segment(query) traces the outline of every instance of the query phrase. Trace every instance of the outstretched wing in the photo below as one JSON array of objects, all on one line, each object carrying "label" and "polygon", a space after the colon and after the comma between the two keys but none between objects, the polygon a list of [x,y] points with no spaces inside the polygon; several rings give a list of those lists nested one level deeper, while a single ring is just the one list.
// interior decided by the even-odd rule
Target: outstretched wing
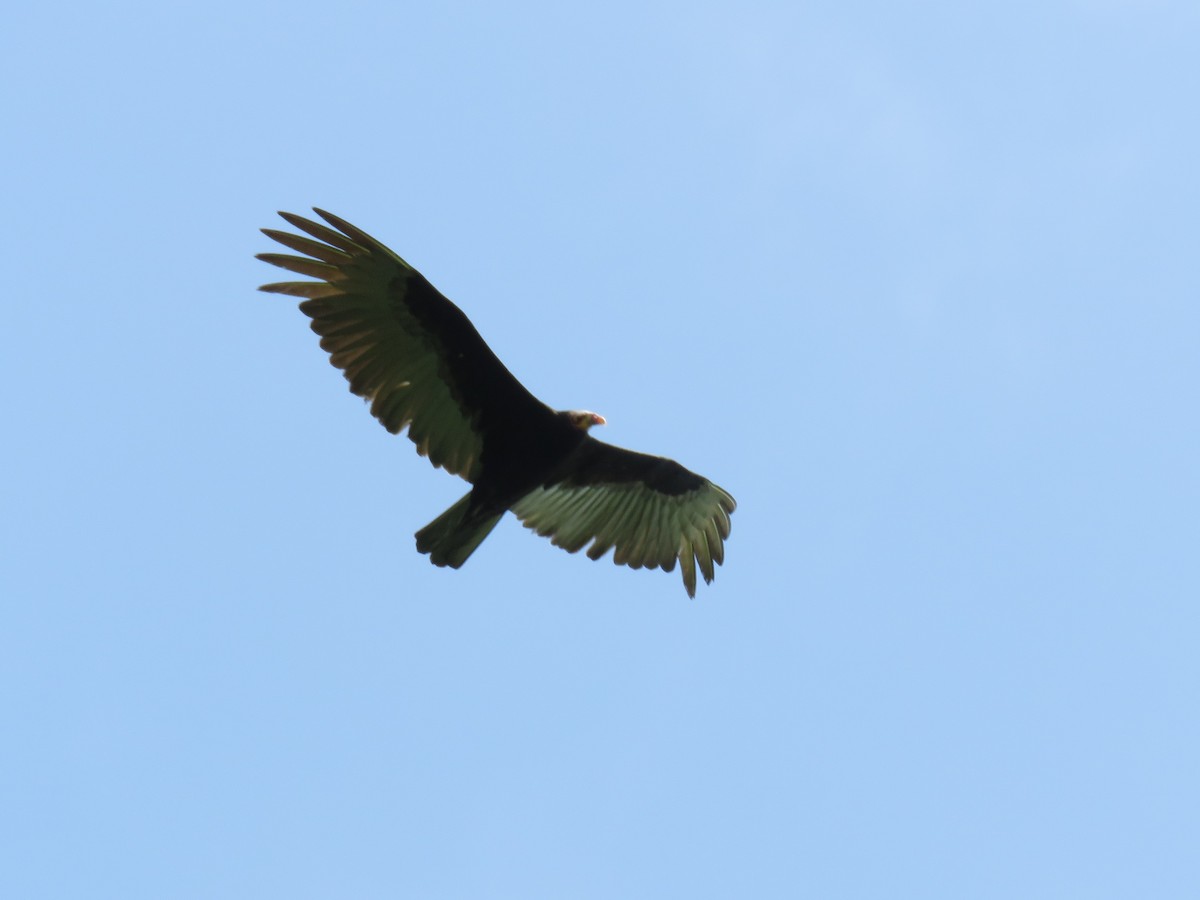
[{"label": "outstretched wing", "polygon": [[529,493],[511,507],[523,524],[572,553],[592,542],[587,554],[593,561],[614,548],[613,563],[672,571],[678,559],[687,595],[695,597],[697,562],[706,583],[713,581],[715,565],[724,562],[724,540],[730,535],[730,514],[737,507],[732,495],[673,461],[615,447],[588,437],[550,481]]},{"label": "outstretched wing", "polygon": [[404,260],[380,242],[335,215],[315,210],[332,228],[293,214],[279,213],[287,222],[311,237],[263,228],[267,236],[304,256],[275,253],[257,254],[262,261],[318,280],[264,284],[260,290],[306,298],[300,305],[334,366],[342,370],[353,392],[371,402],[371,412],[392,434],[408,428],[408,435],[430,462],[472,482],[478,478],[487,432],[524,415],[538,416],[549,411],[516,380],[486,344],[464,314]]}]

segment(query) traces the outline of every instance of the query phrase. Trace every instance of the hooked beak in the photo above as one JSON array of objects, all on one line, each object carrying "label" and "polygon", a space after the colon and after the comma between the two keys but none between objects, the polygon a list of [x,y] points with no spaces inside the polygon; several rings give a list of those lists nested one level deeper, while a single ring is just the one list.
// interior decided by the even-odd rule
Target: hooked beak
[{"label": "hooked beak", "polygon": [[602,416],[593,412],[591,415],[591,425],[606,425],[606,419]]}]

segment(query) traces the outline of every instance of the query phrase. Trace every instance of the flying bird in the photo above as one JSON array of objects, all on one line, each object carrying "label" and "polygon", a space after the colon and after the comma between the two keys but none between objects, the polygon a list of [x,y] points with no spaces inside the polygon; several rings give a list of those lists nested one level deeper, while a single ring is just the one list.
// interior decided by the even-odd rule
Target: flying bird
[{"label": "flying bird", "polygon": [[329,226],[283,211],[280,216],[304,235],[265,228],[262,233],[299,254],[261,253],[257,259],[315,280],[264,284],[259,290],[304,298],[299,306],[352,391],[369,402],[371,412],[391,434],[406,430],[421,456],[473,485],[467,494],[416,534],[417,549],[436,565],[459,568],[510,509],[528,527],[573,554],[590,543],[586,554],[595,561],[612,549],[615,564],[672,571],[678,561],[687,595],[695,597],[697,565],[706,583],[713,581],[715,564],[722,564],[735,501],[729,493],[670,459],[634,452],[596,440],[587,431],[606,422],[602,416],[586,410],[555,411],[534,397],[491,351],[464,313],[391,249],[334,214],[314,209]]}]

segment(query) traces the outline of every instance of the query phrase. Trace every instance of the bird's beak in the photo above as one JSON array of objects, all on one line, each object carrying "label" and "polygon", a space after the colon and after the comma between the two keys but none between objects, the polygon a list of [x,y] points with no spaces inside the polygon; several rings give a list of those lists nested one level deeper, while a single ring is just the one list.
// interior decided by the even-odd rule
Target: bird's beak
[{"label": "bird's beak", "polygon": [[591,416],[591,425],[605,425],[606,421],[604,417],[598,414],[592,413]]}]

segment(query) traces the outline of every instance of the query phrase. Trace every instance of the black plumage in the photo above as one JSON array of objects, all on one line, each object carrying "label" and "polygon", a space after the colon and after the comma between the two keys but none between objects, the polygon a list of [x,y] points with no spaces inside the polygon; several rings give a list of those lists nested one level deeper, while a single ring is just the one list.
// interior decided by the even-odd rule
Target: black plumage
[{"label": "black plumage", "polygon": [[614,447],[590,437],[588,428],[605,420],[589,411],[554,411],[532,395],[497,358],[459,308],[439,293],[422,275],[384,245],[338,217],[316,209],[330,227],[286,212],[279,215],[307,236],[265,228],[263,233],[300,255],[260,253],[258,259],[316,280],[266,284],[260,290],[305,298],[300,304],[335,367],[342,370],[353,392],[370,402],[372,414],[393,434],[406,429],[421,455],[474,485],[468,494],[416,534],[418,549],[438,565],[459,568],[509,509],[527,526],[573,553],[589,544],[588,556],[595,560],[613,548],[614,563],[672,571],[678,559],[687,593],[694,597],[697,563],[705,582],[712,582],[714,564],[721,564],[735,501],[727,492],[671,460]]}]

